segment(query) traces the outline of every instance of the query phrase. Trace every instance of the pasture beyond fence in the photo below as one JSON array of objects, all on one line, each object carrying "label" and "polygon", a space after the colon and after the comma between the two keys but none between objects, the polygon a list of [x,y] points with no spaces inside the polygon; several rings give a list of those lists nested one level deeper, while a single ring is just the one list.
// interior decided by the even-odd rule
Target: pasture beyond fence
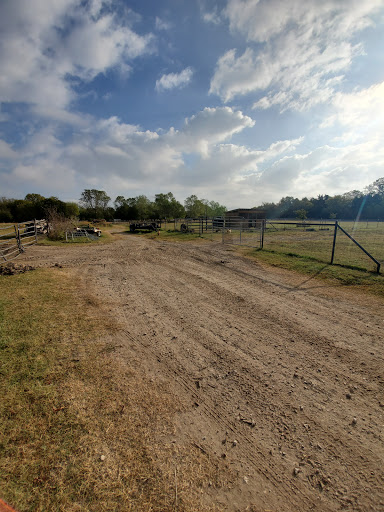
[{"label": "pasture beyond fence", "polygon": [[265,250],[275,251],[292,256],[308,257],[326,263],[361,268],[379,273],[381,266],[384,262],[384,222],[360,222],[346,221],[324,222],[291,222],[267,221],[265,228],[264,241]]},{"label": "pasture beyond fence", "polygon": [[248,246],[277,252],[291,256],[312,258],[330,264],[337,264],[345,266],[363,268],[369,270],[374,270],[379,274],[381,266],[384,262],[384,222],[342,222],[338,221],[332,222],[299,221],[295,222],[289,221],[262,221],[259,228],[255,227],[236,226],[232,223],[230,228],[226,225],[223,229],[223,243],[229,243]]},{"label": "pasture beyond fence", "polygon": [[26,247],[36,243],[40,232],[44,232],[45,220],[34,220],[0,227],[0,264],[11,260],[17,257],[21,253],[25,251]]},{"label": "pasture beyond fence", "polygon": [[162,227],[197,234],[203,238],[228,244],[247,246],[281,253],[294,257],[305,257],[329,264],[335,264],[379,272],[384,262],[384,222],[374,221],[355,222],[351,221],[306,221],[260,220],[252,220],[227,217],[222,219],[216,218],[182,219],[162,222]]}]

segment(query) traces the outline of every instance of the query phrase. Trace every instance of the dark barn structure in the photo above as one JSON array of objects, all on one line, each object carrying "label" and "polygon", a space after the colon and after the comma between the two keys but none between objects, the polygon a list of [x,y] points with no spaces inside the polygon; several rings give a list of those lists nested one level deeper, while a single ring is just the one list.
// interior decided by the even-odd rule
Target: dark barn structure
[{"label": "dark barn structure", "polygon": [[253,208],[246,209],[244,208],[240,208],[232,210],[225,212],[225,222],[226,226],[230,227],[234,226],[241,224],[241,228],[258,228],[265,222],[266,216],[266,211],[261,209]]}]

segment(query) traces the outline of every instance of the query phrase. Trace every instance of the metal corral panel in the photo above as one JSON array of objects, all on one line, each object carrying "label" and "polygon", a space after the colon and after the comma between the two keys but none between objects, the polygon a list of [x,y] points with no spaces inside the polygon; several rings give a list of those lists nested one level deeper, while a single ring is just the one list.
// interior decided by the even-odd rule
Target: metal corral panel
[{"label": "metal corral panel", "polygon": [[261,223],[266,220],[266,211],[264,210],[254,208],[248,209],[240,208],[225,212],[225,221],[226,227],[231,227],[241,223],[243,228],[248,227],[260,227]]}]

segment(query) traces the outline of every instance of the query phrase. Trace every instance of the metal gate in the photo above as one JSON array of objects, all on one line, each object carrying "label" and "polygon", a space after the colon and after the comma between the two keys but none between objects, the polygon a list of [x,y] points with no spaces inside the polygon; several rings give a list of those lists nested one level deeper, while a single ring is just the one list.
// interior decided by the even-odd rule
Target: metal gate
[{"label": "metal gate", "polygon": [[222,242],[225,244],[242,245],[257,248],[263,248],[264,239],[265,221],[264,219],[254,220],[242,219],[237,217],[233,218],[228,217],[223,220],[222,233]]}]

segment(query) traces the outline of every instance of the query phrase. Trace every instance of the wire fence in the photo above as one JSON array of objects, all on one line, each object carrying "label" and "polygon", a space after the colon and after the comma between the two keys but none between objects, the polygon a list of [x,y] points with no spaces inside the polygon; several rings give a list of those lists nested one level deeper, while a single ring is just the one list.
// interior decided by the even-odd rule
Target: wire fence
[{"label": "wire fence", "polygon": [[371,271],[379,271],[381,266],[384,262],[384,222],[353,222],[349,221],[329,222],[290,222],[266,221],[263,245],[264,249],[278,252],[289,255],[312,258],[321,262],[365,269]]},{"label": "wire fence", "polygon": [[310,258],[326,264],[335,264],[362,269],[379,272],[384,263],[384,222],[376,221],[366,222],[309,220],[301,221],[283,220],[247,219],[237,216],[211,218],[206,217],[194,218],[161,220],[161,228],[170,231],[195,234],[202,238],[212,241],[235,245],[240,245],[277,252],[288,256]]}]

